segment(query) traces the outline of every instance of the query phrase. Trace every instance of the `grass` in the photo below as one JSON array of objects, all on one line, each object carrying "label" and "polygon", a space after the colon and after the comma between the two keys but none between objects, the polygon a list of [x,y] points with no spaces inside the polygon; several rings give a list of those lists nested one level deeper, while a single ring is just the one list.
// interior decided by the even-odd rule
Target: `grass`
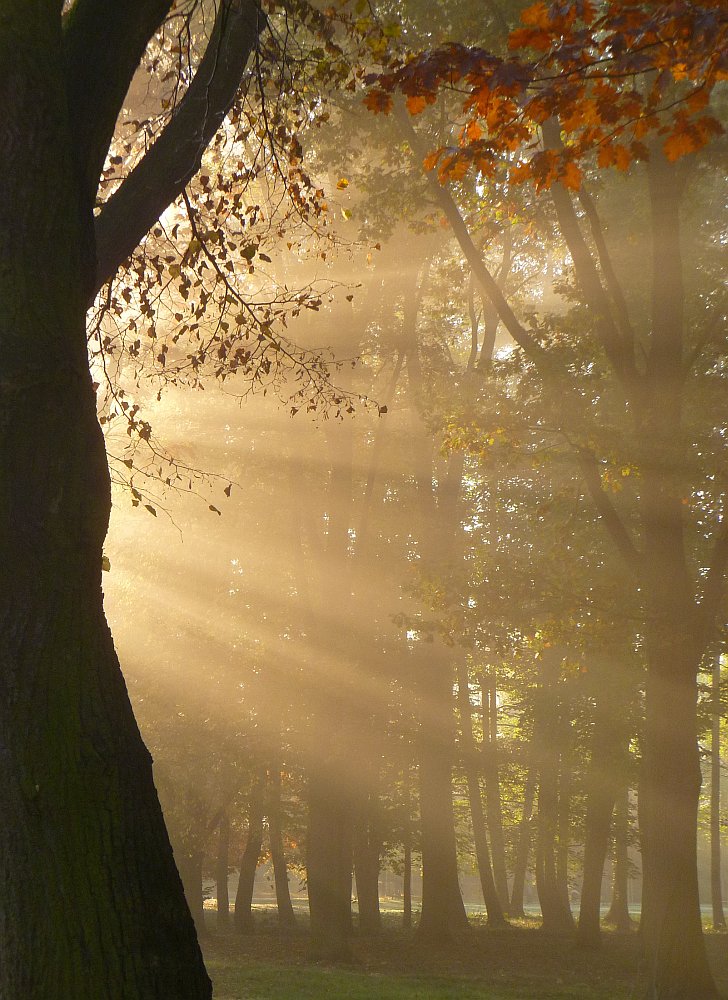
[{"label": "grass", "polygon": [[[205,944],[206,961],[215,989],[215,1000],[384,1000],[629,1000],[637,996],[638,945],[635,935],[605,934],[604,948],[597,952],[584,952],[575,948],[572,939],[546,937],[531,920],[500,932],[490,932],[476,924],[471,934],[448,949],[419,948],[411,936],[398,929],[395,917],[385,920],[385,933],[375,938],[354,937],[352,963],[335,965],[310,962],[305,932],[286,937],[278,934],[271,919],[263,915],[256,935],[247,938],[210,934]],[[710,950],[715,953],[718,975],[726,986],[725,938],[714,935],[709,939]]]}]

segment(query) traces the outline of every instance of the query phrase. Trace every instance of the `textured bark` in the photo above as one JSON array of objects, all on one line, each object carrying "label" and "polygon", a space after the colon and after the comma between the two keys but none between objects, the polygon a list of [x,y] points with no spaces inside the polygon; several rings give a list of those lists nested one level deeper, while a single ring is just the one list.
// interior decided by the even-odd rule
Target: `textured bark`
[{"label": "textured bark", "polygon": [[234,926],[236,933],[243,935],[252,934],[255,928],[252,907],[255,878],[262,847],[266,774],[265,769],[260,769],[251,792],[248,810],[247,839],[240,863],[238,883],[234,905]]},{"label": "textured bark", "polygon": [[100,564],[110,509],[109,477],[86,353],[85,304],[89,283],[87,235],[91,224],[79,205],[78,171],[69,120],[59,5],[5,2],[0,27],[0,467],[0,781],[4,818],[0,831],[0,995],[5,1000],[151,1000],[161,997],[202,1000],[211,993],[153,785],[151,762],[137,729],[103,610]]}]

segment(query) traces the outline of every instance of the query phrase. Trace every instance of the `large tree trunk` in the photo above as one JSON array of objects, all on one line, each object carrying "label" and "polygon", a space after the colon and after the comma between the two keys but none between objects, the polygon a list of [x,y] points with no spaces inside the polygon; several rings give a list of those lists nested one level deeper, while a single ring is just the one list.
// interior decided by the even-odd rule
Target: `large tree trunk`
[{"label": "large tree trunk", "polygon": [[310,916],[312,954],[317,958],[332,960],[346,959],[350,956],[352,865],[352,820],[350,796],[344,788],[343,764],[332,765],[330,757],[328,762],[318,762],[312,766],[308,784],[309,819],[306,862]]},{"label": "large tree trunk", "polygon": [[109,475],[86,353],[85,306],[91,278],[86,267],[91,219],[80,214],[65,91],[60,5],[13,3],[4,3],[0,36],[0,536],[0,787],[4,817],[0,827],[0,996],[8,1000],[148,1000],[160,997],[201,1000],[211,993],[153,785],[151,761],[138,732],[103,609],[101,582],[102,547],[110,513]]},{"label": "large tree trunk", "polygon": [[643,863],[643,900],[641,928],[646,955],[649,995],[657,999],[711,1000],[718,994],[707,962],[701,920],[697,870],[697,813],[701,781],[696,719],[697,675],[708,625],[695,603],[694,583],[690,580],[684,533],[683,487],[675,472],[685,467],[681,409],[683,369],[683,295],[679,224],[680,181],[678,171],[655,149],[649,163],[653,251],[653,340],[650,358],[649,387],[639,429],[646,446],[642,458],[642,512],[644,543],[644,582],[646,602],[645,646],[648,669],[639,813]]}]

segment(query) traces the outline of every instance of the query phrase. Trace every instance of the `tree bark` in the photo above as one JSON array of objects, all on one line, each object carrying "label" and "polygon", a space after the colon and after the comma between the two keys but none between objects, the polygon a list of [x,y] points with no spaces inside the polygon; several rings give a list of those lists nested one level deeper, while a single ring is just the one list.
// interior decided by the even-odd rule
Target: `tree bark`
[{"label": "tree bark", "polygon": [[262,847],[265,800],[266,770],[261,768],[257,776],[251,792],[248,810],[248,827],[246,843],[240,862],[238,883],[234,905],[234,926],[236,933],[243,935],[252,934],[255,928],[252,906],[255,878]]},{"label": "tree bark", "polygon": [[404,785],[403,794],[404,811],[403,836],[403,914],[402,925],[404,930],[410,930],[412,926],[412,835],[410,766],[406,765],[402,781]]},{"label": "tree bark", "polygon": [[90,278],[88,269],[90,218],[79,209],[79,185],[67,102],[60,4],[27,4],[14,0],[4,3],[0,31],[0,575],[0,789],[5,817],[0,827],[0,995],[5,1000],[148,1000],[159,997],[207,1000],[211,992],[153,784],[151,760],[138,732],[103,609],[101,563],[110,509],[109,475],[86,352],[85,308]]}]

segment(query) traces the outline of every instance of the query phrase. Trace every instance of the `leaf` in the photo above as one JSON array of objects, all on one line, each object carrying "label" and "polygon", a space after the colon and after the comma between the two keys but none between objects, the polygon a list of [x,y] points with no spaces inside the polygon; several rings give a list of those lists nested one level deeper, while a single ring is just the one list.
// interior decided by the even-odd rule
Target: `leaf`
[{"label": "leaf", "polygon": [[231,496],[232,484],[230,483],[224,490],[225,495],[229,498]]},{"label": "leaf", "polygon": [[157,512],[156,510],[153,506],[149,504],[145,504],[145,509],[154,516],[156,517],[157,516]]},{"label": "leaf", "polygon": [[242,249],[241,254],[246,260],[251,261],[255,255],[257,250],[257,244],[250,244]]},{"label": "leaf", "polygon": [[582,172],[578,165],[574,161],[569,161],[565,167],[561,179],[562,183],[567,189],[577,191],[581,188]]},{"label": "leaf", "polygon": [[427,101],[424,96],[418,95],[410,95],[406,102],[407,108],[411,115],[416,115],[421,113],[424,109],[426,107]]},{"label": "leaf", "polygon": [[698,146],[693,135],[689,132],[685,131],[681,131],[671,134],[665,141],[663,148],[666,157],[670,162],[674,162],[683,156],[694,152]]},{"label": "leaf", "polygon": [[111,569],[111,564],[110,560],[108,556],[104,554],[102,558],[101,568],[103,572],[109,572]]},{"label": "leaf", "polygon": [[349,185],[349,180],[343,177],[338,180],[338,181],[336,186],[338,190],[345,190]]},{"label": "leaf", "polygon": [[221,516],[221,512],[218,508],[211,504],[209,506],[209,510]]}]

